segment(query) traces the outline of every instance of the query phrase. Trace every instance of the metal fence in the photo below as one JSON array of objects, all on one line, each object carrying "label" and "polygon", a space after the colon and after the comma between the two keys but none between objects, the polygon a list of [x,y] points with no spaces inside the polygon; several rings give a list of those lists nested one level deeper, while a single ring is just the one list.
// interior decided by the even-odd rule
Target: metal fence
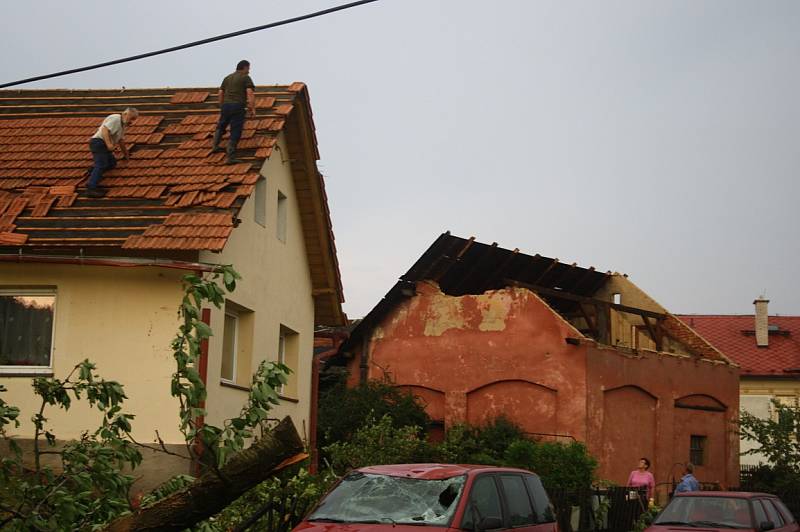
[{"label": "metal fence", "polygon": [[577,491],[553,490],[547,490],[555,508],[560,532],[627,532],[633,529],[640,516],[647,507],[646,490],[637,490],[625,487],[610,487],[606,488],[595,488]]}]

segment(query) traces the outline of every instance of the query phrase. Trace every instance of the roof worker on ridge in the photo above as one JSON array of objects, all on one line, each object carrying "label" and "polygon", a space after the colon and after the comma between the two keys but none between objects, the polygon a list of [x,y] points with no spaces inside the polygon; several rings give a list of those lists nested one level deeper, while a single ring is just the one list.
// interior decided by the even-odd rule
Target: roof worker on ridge
[{"label": "roof worker on ridge", "polygon": [[223,78],[218,94],[219,102],[221,110],[219,119],[213,140],[212,153],[221,151],[219,144],[222,136],[229,125],[230,127],[230,136],[227,146],[227,164],[233,164],[241,162],[235,158],[236,147],[241,136],[246,115],[255,116],[255,86],[249,75],[250,67],[249,61],[243,60],[237,64],[236,71]]},{"label": "roof worker on ridge", "polygon": [[98,186],[105,171],[115,168],[117,162],[113,152],[119,146],[123,159],[129,158],[129,153],[124,139],[126,127],[132,124],[140,114],[136,108],[130,107],[125,109],[122,113],[112,114],[106,117],[94,135],[90,138],[89,147],[93,157],[94,163],[91,169],[87,185],[89,197],[103,197],[106,191]]}]

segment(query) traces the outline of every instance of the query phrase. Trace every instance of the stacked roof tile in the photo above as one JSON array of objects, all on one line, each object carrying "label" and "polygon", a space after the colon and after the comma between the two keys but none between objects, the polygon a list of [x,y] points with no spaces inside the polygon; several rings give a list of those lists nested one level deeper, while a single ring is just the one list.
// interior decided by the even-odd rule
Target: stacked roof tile
[{"label": "stacked roof tile", "polygon": [[[243,164],[225,165],[223,153],[211,153],[211,144],[218,113],[215,89],[153,89],[114,91],[0,91],[0,247],[55,248],[116,247],[124,249],[168,250],[222,250],[232,230],[235,216],[247,197],[253,192],[262,162],[270,156],[304,85],[298,84],[256,88],[257,115],[247,120],[238,148]],[[87,142],[107,115],[129,106],[138,107],[141,116],[127,129],[126,138],[132,158],[118,161],[116,169],[106,172],[101,184],[109,190],[104,198],[88,198],[85,186],[92,161]]]}]

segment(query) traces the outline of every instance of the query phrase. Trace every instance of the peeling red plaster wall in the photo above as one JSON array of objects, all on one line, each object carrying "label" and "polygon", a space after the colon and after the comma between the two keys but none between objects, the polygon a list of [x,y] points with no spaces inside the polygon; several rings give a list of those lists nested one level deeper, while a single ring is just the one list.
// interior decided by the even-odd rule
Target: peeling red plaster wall
[{"label": "peeling red plaster wall", "polygon": [[[553,313],[543,301],[527,289],[513,288],[459,297],[443,295],[434,283],[419,283],[418,295],[399,304],[373,332],[369,350],[369,378],[382,378],[386,373],[399,386],[417,386],[429,390],[422,396],[437,406],[430,411],[434,420],[442,409],[445,425],[481,421],[502,412],[531,432],[568,433],[583,438],[585,434],[585,347],[565,344],[564,337],[579,335],[569,324]],[[352,385],[358,381],[358,370],[361,360],[358,352],[349,365]]]},{"label": "peeling red plaster wall", "polygon": [[[443,295],[434,283],[426,282],[417,284],[417,295],[400,303],[372,332],[369,344],[368,378],[388,377],[399,386],[410,389],[426,401],[431,418],[445,422],[446,427],[465,422],[478,423],[502,413],[531,432],[566,434],[586,443],[591,453],[600,460],[599,477],[623,484],[641,456],[649,457],[657,483],[668,482],[673,474],[679,479],[680,467],[673,464],[688,461],[689,436],[705,429],[709,439],[709,454],[716,453],[707,466],[698,467],[698,479],[719,482],[726,486],[738,483],[738,441],[731,423],[738,414],[738,368],[647,352],[634,356],[609,347],[595,347],[592,343],[566,344],[565,337],[580,337],[579,333],[532,292],[518,287],[459,297]],[[699,393],[713,397],[709,404],[723,403],[728,409],[723,413],[674,408],[675,399]],[[353,386],[358,381],[361,359],[358,349],[348,365]],[[705,405],[710,400],[693,398],[688,402]]]}]

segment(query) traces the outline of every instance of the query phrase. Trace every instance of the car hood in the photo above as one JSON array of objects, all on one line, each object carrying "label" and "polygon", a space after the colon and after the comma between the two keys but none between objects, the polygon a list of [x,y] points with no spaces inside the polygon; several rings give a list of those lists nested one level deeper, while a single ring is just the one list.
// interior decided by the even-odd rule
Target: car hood
[{"label": "car hood", "polygon": [[402,524],[394,525],[390,523],[340,523],[318,522],[303,522],[293,529],[293,532],[301,531],[314,532],[334,532],[338,531],[359,532],[384,532],[388,531],[399,532],[428,532],[449,530],[447,527],[429,526],[401,525]]}]

